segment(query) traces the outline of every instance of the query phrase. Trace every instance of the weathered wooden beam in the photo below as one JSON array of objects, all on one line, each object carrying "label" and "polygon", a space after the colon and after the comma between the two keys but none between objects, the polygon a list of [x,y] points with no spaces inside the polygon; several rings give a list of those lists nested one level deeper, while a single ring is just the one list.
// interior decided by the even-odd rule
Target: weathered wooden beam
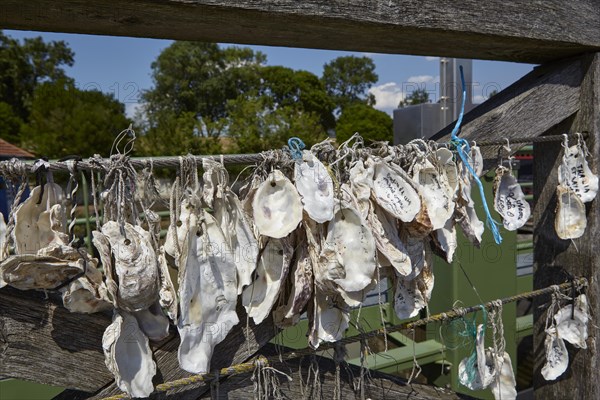
[{"label": "weathered wooden beam", "polygon": [[[465,399],[470,397],[457,394],[447,389],[417,383],[407,384],[402,378],[374,371],[364,371],[364,383],[362,390],[358,384],[361,374],[360,367],[346,364],[340,366],[340,399],[371,399],[375,400],[394,399],[443,399],[447,400],[456,399]],[[335,363],[329,358],[314,356],[301,359],[288,360],[283,363],[275,363],[270,365],[275,369],[292,377],[291,381],[283,374],[272,372],[285,399],[333,399],[336,391],[336,383]],[[242,374],[232,376],[223,381],[209,393],[204,394],[202,398],[233,399],[255,399],[254,383],[250,378],[250,374]],[[318,366],[316,371],[318,382],[314,381],[314,368],[311,375],[312,383],[307,384],[309,372],[313,360]]]},{"label": "weathered wooden beam", "polygon": [[[585,57],[576,57],[551,63],[538,67],[510,86],[467,113],[464,117],[459,136],[470,141],[479,141],[509,138],[531,138],[540,136],[554,126],[574,115],[580,109],[580,85],[585,75]],[[496,162],[499,146],[486,146],[482,152],[488,168]],[[432,137],[432,139],[442,142],[448,142],[454,123]],[[515,151],[522,145],[512,146]]]},{"label": "weathered wooden beam", "polygon": [[[598,245],[600,241],[600,204],[598,198],[586,204],[587,214],[587,227],[583,236],[573,241],[561,240],[555,233],[554,225],[556,204],[557,169],[562,157],[562,147],[555,144],[535,144],[534,149],[534,196],[536,200],[533,213],[534,221],[534,287],[538,288],[565,281],[569,274],[586,277],[590,283],[586,291],[594,324],[600,314],[600,285],[599,281],[600,259],[598,255]],[[534,385],[536,398],[545,399],[600,399],[600,386],[598,382],[600,336],[594,325],[589,327],[589,337],[586,350],[578,350],[567,344],[569,351],[569,369],[556,381],[546,382],[539,372],[545,362],[544,331],[546,318],[545,309],[540,307],[550,299],[541,297],[534,300],[534,349],[536,357],[534,376]],[[580,110],[575,116],[554,128],[549,134],[563,133],[567,131],[589,131],[587,144],[591,154],[591,168],[598,174],[600,155],[600,52],[587,56],[582,60],[581,69],[583,76],[580,95]]]},{"label": "weathered wooden beam", "polygon": [[221,0],[54,0],[4,0],[0,12],[0,28],[143,37],[345,50],[423,55],[440,55],[454,57],[541,63],[600,49],[600,17],[597,0],[575,0],[567,2],[560,0],[533,1],[525,0],[489,0],[484,2],[477,0],[402,0],[303,0],[244,0],[233,2]]},{"label": "weathered wooden beam", "polygon": [[[67,398],[103,397],[120,391],[115,387],[113,377],[105,365],[101,341],[105,329],[111,322],[111,313],[90,315],[69,313],[60,303],[60,299],[53,295],[46,299],[42,292],[22,291],[6,287],[0,290],[0,375],[70,388]],[[271,319],[258,326],[250,321],[247,330],[244,310],[240,305],[238,312],[241,321],[215,349],[211,367],[221,368],[244,361],[277,334]],[[179,369],[177,357],[179,338],[175,334],[170,338],[153,346],[155,360],[158,368],[155,384],[191,375]],[[191,398],[197,398],[205,389],[187,388]],[[184,395],[174,394],[172,398],[185,399]]]}]

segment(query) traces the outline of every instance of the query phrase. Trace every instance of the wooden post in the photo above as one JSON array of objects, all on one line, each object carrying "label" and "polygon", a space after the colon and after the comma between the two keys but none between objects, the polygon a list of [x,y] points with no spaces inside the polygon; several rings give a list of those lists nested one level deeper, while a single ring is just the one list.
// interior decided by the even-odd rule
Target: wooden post
[{"label": "wooden post", "polygon": [[[600,314],[600,286],[598,280],[600,261],[598,254],[600,247],[600,214],[598,198],[587,205],[587,228],[584,236],[571,242],[559,239],[554,231],[554,222],[556,203],[557,169],[562,157],[562,147],[557,143],[541,143],[534,146],[534,191],[536,202],[534,209],[534,289],[565,281],[566,272],[574,276],[585,276],[589,282],[587,290],[591,314],[594,319],[589,329],[588,349],[579,350],[568,344],[569,356],[569,369],[555,381],[546,382],[540,372],[545,362],[544,331],[546,318],[545,309],[539,308],[550,299],[541,297],[534,300],[534,349],[536,356],[534,379],[535,396],[539,399],[600,399],[600,385],[598,381],[600,362],[597,352],[600,347],[600,336],[596,328]],[[582,66],[583,79],[580,89],[580,109],[576,115],[548,132],[554,135],[569,132],[589,132],[587,144],[592,156],[590,157],[592,170],[598,173],[600,156],[600,52],[585,57]]]}]

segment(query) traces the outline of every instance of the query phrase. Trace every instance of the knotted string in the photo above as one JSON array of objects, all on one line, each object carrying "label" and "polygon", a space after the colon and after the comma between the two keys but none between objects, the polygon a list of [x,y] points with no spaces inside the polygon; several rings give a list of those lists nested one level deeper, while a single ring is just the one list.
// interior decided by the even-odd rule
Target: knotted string
[{"label": "knotted string", "polygon": [[288,141],[288,143],[289,151],[293,159],[296,160],[302,159],[302,151],[306,146],[302,140],[300,138],[296,137],[291,137]]},{"label": "knotted string", "polygon": [[466,87],[463,70],[462,66],[459,66],[460,71],[462,90],[462,97],[461,108],[459,116],[455,126],[451,133],[451,139],[450,144],[454,146],[463,163],[471,174],[478,186],[484,209],[486,216],[486,224],[492,231],[496,244],[501,244],[502,241],[502,237],[498,229],[499,223],[492,218],[490,211],[488,207],[484,191],[483,185],[479,178],[475,172],[469,161],[469,157],[466,152],[470,153],[470,147],[468,141],[457,136],[459,130],[463,119],[466,96]]},{"label": "knotted string", "polygon": [[[465,330],[458,334],[465,337],[473,341],[473,349],[465,365],[467,377],[469,382],[474,382],[477,378],[478,371],[477,362],[477,325],[475,322],[476,315],[471,319],[464,318],[465,322]],[[483,313],[483,325],[485,330],[487,323],[487,312],[485,306],[481,304],[481,308]]]}]

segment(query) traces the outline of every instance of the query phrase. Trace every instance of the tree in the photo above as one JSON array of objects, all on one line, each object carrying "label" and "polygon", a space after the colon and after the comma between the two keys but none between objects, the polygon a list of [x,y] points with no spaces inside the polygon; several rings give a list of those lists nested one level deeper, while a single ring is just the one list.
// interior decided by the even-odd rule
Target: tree
[{"label": "tree", "polygon": [[64,41],[44,42],[41,37],[24,39],[23,43],[4,35],[0,30],[0,100],[10,105],[15,115],[25,122],[28,118],[35,88],[42,83],[68,79],[64,70],[64,66],[72,66],[74,61],[74,54]]},{"label": "tree", "polygon": [[324,65],[322,80],[326,90],[333,100],[336,106],[342,109],[348,105],[355,102],[361,102],[372,105],[376,103],[373,95],[368,93],[368,89],[378,80],[378,76],[375,72],[375,65],[372,59],[368,57],[344,56],[346,57],[339,57]]},{"label": "tree", "polygon": [[21,126],[23,122],[14,112],[10,104],[4,102],[0,102],[0,137],[6,140],[11,143],[20,144],[20,134]]},{"label": "tree", "polygon": [[367,142],[378,141],[392,141],[393,137],[393,122],[391,118],[387,113],[375,109],[367,104],[361,103],[355,103],[344,108],[337,122],[336,129],[336,141],[340,143],[350,138],[357,131]]},{"label": "tree", "polygon": [[425,103],[429,103],[429,94],[425,88],[420,88],[415,90],[404,99],[400,101],[398,107],[403,108],[409,106],[421,104]]},{"label": "tree", "polygon": [[73,154],[88,157],[97,153],[108,157],[113,141],[117,134],[130,124],[124,113],[124,105],[116,100],[111,96],[98,91],[84,91],[77,89],[70,80],[58,80],[60,81],[42,83],[35,90],[31,107],[29,123],[24,126],[22,132],[23,144],[25,148],[34,153],[52,158],[57,158]]}]

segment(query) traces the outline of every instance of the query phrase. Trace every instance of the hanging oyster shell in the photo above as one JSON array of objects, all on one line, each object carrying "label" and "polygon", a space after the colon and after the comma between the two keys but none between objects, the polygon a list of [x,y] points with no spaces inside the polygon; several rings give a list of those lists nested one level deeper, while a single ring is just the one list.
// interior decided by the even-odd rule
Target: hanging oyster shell
[{"label": "hanging oyster shell", "polygon": [[159,303],[157,301],[147,309],[132,313],[136,319],[141,330],[151,341],[160,341],[169,336],[169,328],[170,324],[169,320],[165,315],[162,310]]},{"label": "hanging oyster shell", "polygon": [[498,377],[491,382],[489,387],[491,390],[496,400],[515,400],[517,396],[516,383],[510,355],[505,351],[502,358],[498,357],[499,371]]},{"label": "hanging oyster shell", "polygon": [[531,214],[530,205],[525,199],[523,192],[517,180],[507,168],[499,166],[496,170],[496,177],[494,181],[494,209],[503,217],[503,224],[506,229],[510,231],[516,230],[524,226]]},{"label": "hanging oyster shell", "polygon": [[587,224],[587,222],[585,206],[579,197],[571,190],[567,187],[562,185],[558,185],[557,190],[557,207],[555,219],[555,229],[558,237],[565,240],[570,239],[575,239],[580,237],[584,234]]},{"label": "hanging oyster shell", "polygon": [[586,294],[581,294],[574,300],[576,305],[568,305],[561,308],[554,317],[556,324],[556,330],[559,337],[575,346],[575,347],[584,349],[587,348],[586,341],[588,337],[588,326],[589,314]]},{"label": "hanging oyster shell", "polygon": [[426,207],[429,219],[434,231],[443,227],[448,219],[453,215],[454,210],[453,191],[448,183],[443,170],[439,171],[427,158],[422,164],[415,164],[413,171],[413,178],[419,185],[419,192]]},{"label": "hanging oyster shell", "polygon": [[179,263],[181,254],[181,249],[187,241],[187,236],[191,227],[197,223],[196,213],[200,206],[197,201],[198,199],[192,196],[183,199],[180,206],[180,215],[178,220],[175,224],[171,224],[167,232],[164,245],[163,244],[161,253],[165,256],[166,263],[176,268],[180,267]]},{"label": "hanging oyster shell", "polygon": [[458,372],[459,376],[459,380],[462,385],[472,390],[480,390],[489,386],[493,381],[496,375],[496,371],[497,361],[494,355],[490,349],[485,350],[485,326],[480,323],[477,328],[475,347],[475,352],[468,357],[463,359],[459,364]]},{"label": "hanging oyster shell", "polygon": [[177,326],[181,340],[178,352],[178,357],[181,368],[192,373],[205,373],[209,371],[210,363],[215,346],[226,338],[229,332],[239,321],[235,308],[237,297],[236,266],[232,259],[223,234],[215,219],[204,210],[196,226],[191,226],[187,242],[183,249],[188,256],[180,268],[179,287],[180,311]]},{"label": "hanging oyster shell", "polygon": [[337,210],[333,219],[328,225],[327,234],[324,246],[327,250],[322,250],[322,257],[329,263],[339,263],[343,268],[343,274],[333,280],[345,292],[354,292],[362,290],[372,282],[376,266],[376,248],[375,241],[371,232],[365,225],[363,220],[355,209],[346,204],[344,207]]},{"label": "hanging oyster shell", "polygon": [[277,308],[274,312],[275,323],[280,327],[288,327],[296,324],[299,320],[302,313],[306,307],[313,294],[313,281],[312,262],[309,253],[307,240],[305,234],[298,247],[292,271],[293,281],[291,287],[291,291],[288,297],[287,303]]},{"label": "hanging oyster shell", "polygon": [[412,269],[411,261],[406,248],[399,236],[396,222],[391,215],[388,214],[382,209],[375,204],[370,204],[367,222],[375,239],[378,252],[389,262],[389,265],[393,266],[399,275],[406,276],[411,273]]},{"label": "hanging oyster shell", "polygon": [[332,219],[334,214],[333,182],[326,169],[319,159],[310,152],[306,150],[302,152],[302,160],[295,161],[295,169],[294,180],[296,188],[301,197],[304,209],[313,220],[319,223],[323,223]]},{"label": "hanging oyster shell", "polygon": [[567,370],[569,356],[563,339],[559,336],[555,327],[546,328],[545,348],[546,352],[546,362],[541,371],[543,378],[549,381],[554,380],[563,374]]},{"label": "hanging oyster shell", "polygon": [[484,223],[479,219],[475,210],[475,205],[471,195],[471,184],[472,180],[471,175],[466,166],[461,163],[459,171],[459,187],[455,210],[454,218],[461,228],[469,241],[474,245],[479,248],[484,230]]},{"label": "hanging oyster shell", "polygon": [[357,202],[357,209],[364,220],[367,219],[371,205],[371,196],[374,172],[373,162],[370,158],[364,164],[362,160],[357,160],[350,169],[349,174],[350,175],[349,179],[351,190]]},{"label": "hanging oyster shell", "polygon": [[394,310],[398,318],[403,319],[411,318],[417,315],[422,308],[426,307],[426,301],[419,287],[416,279],[408,280],[401,276],[397,276],[394,294]]},{"label": "hanging oyster shell", "polygon": [[41,249],[35,254],[22,254],[12,255],[8,257],[0,263],[0,273],[1,279],[4,285],[8,285],[20,290],[43,289],[53,289],[65,282],[83,273],[85,262],[75,250],[68,246],[52,244]]},{"label": "hanging oyster shell", "polygon": [[594,200],[598,191],[598,176],[592,173],[587,163],[585,151],[579,143],[565,149],[561,164],[558,168],[558,178],[559,184],[567,187],[575,193],[581,200],[584,203]]},{"label": "hanging oyster shell", "polygon": [[22,203],[18,207],[15,212],[15,225],[13,233],[15,245],[15,250],[16,254],[36,254],[37,251],[53,243],[62,244],[68,244],[68,237],[65,233],[64,226],[66,219],[65,209],[62,205],[65,199],[64,193],[61,187],[54,183],[48,183],[44,185],[42,194],[42,186],[37,186],[32,190],[29,197]]},{"label": "hanging oyster shell", "polygon": [[[141,227],[125,223],[123,234],[118,223],[114,221],[108,221],[102,227],[102,232],[93,231],[93,243],[98,249],[105,271],[109,293],[116,296],[114,300],[116,306],[128,311],[138,311],[146,309],[152,305],[159,296],[159,281],[158,260],[152,246],[150,234]],[[115,284],[119,289],[114,293]]]},{"label": "hanging oyster shell", "polygon": [[[0,214],[0,262],[5,259],[8,254],[4,254],[5,244],[6,239],[7,241],[6,232],[6,225],[3,214],[1,212]],[[3,286],[1,282],[1,276],[0,278],[0,287],[2,287]]]},{"label": "hanging oyster shell", "polygon": [[165,251],[163,246],[161,246],[159,252],[158,260],[160,284],[159,297],[159,305],[166,310],[167,314],[172,321],[177,321],[178,313],[178,302],[177,291],[173,282],[166,257]]},{"label": "hanging oyster shell", "polygon": [[105,311],[114,307],[108,294],[107,289],[103,281],[102,272],[97,269],[97,259],[89,259],[84,276],[77,279],[65,287],[61,289],[63,304],[70,312],[85,313],[93,313]]},{"label": "hanging oyster shell", "polygon": [[115,310],[112,323],[106,328],[102,340],[102,345],[105,356],[106,365],[113,375],[118,387],[132,397],[146,398],[154,391],[152,380],[156,372],[156,365],[152,358],[152,353],[147,338],[139,328],[136,318],[124,311]]},{"label": "hanging oyster shell", "polygon": [[286,278],[293,253],[293,249],[289,238],[279,239],[274,239],[270,238],[267,242],[260,256],[255,273],[256,277],[254,281],[242,291],[242,303],[246,309],[248,316],[252,318],[255,324],[259,324],[268,316],[278,297],[280,289]]},{"label": "hanging oyster shell", "polygon": [[434,232],[436,236],[435,237],[437,243],[444,254],[446,262],[450,264],[453,261],[454,253],[458,245],[454,220],[451,217],[446,223],[444,227]]},{"label": "hanging oyster shell", "polygon": [[483,175],[483,159],[480,147],[474,145],[469,149],[471,149],[470,153],[469,162],[474,171],[479,178]]},{"label": "hanging oyster shell", "polygon": [[302,219],[302,205],[300,197],[293,184],[278,170],[274,170],[265,181],[261,183],[256,192],[252,203],[254,223],[260,234],[277,239],[283,238],[292,232],[298,225]]},{"label": "hanging oyster shell", "polygon": [[333,295],[327,295],[316,287],[312,308],[309,312],[309,344],[314,349],[318,349],[319,345],[324,342],[335,342],[341,339],[349,324],[349,314],[348,307],[339,296]]},{"label": "hanging oyster shell", "polygon": [[374,163],[373,193],[378,204],[395,217],[404,222],[408,222],[412,221],[420,210],[421,206],[421,200],[414,184],[408,176],[401,168],[392,166],[387,164],[380,159]]},{"label": "hanging oyster shell", "polygon": [[456,163],[453,161],[454,155],[449,149],[445,148],[440,148],[435,152],[436,160],[437,164],[442,172],[441,176],[445,183],[447,187],[449,195],[453,198],[458,188],[458,171]]}]

